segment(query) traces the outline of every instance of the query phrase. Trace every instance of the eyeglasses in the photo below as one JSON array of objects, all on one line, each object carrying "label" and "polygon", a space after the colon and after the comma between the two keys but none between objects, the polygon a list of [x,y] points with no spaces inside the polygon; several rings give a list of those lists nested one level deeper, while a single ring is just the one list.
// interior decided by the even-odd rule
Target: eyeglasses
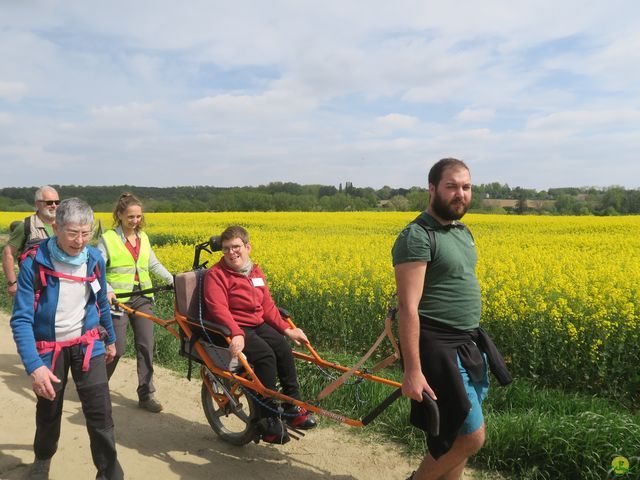
[{"label": "eyeglasses", "polygon": [[38,202],[46,204],[48,206],[56,205],[56,206],[60,204],[60,200],[38,200]]},{"label": "eyeglasses", "polygon": [[65,228],[64,232],[66,237],[71,240],[75,240],[79,238],[80,238],[84,241],[87,241],[92,237],[93,233],[92,231],[86,231],[66,230]]},{"label": "eyeglasses", "polygon": [[227,247],[222,247],[221,251],[225,254],[227,254],[231,252],[236,253],[240,251],[240,249],[246,244],[235,244],[237,245],[225,246]]}]

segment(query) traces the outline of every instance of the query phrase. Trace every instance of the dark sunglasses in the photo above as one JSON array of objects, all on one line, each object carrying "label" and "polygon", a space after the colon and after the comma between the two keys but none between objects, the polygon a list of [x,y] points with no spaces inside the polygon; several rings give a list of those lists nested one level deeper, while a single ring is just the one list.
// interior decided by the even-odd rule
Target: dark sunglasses
[{"label": "dark sunglasses", "polygon": [[56,205],[56,206],[60,204],[60,200],[38,200],[38,202],[46,204],[48,206]]}]

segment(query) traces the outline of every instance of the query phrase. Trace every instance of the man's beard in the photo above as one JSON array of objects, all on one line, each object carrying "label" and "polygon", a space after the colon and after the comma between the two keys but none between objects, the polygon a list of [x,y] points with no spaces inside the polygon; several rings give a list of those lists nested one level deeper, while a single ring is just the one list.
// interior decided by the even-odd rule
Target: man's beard
[{"label": "man's beard", "polygon": [[40,214],[43,219],[50,221],[54,221],[55,219],[55,211],[51,212],[47,209],[44,209],[40,211]]},{"label": "man's beard", "polygon": [[463,217],[469,208],[469,203],[465,204],[462,199],[454,200],[448,204],[444,202],[440,196],[436,193],[431,206],[436,214],[442,219],[448,221],[458,220]]}]

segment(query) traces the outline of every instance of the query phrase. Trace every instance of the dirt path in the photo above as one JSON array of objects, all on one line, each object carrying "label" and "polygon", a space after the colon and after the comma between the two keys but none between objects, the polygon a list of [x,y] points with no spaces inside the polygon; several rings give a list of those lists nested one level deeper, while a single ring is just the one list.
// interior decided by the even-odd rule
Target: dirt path
[{"label": "dirt path", "polygon": [[[161,414],[148,413],[137,408],[135,364],[128,358],[120,363],[111,383],[112,398],[119,457],[127,478],[133,479],[260,479],[310,480],[325,479],[356,480],[405,479],[417,462],[402,455],[398,448],[388,443],[368,442],[347,432],[347,428],[337,425],[312,431],[302,440],[278,447],[264,444],[233,447],[218,440],[206,421],[199,400],[200,384],[195,381],[189,382],[162,368],[157,368],[155,383],[165,408]],[[0,445],[0,479],[21,479],[33,459],[32,445],[34,430],[35,396],[15,350],[7,315],[0,312]],[[51,479],[88,479],[95,477],[84,420],[74,388],[70,380],[65,400],[60,447],[52,462]]]}]

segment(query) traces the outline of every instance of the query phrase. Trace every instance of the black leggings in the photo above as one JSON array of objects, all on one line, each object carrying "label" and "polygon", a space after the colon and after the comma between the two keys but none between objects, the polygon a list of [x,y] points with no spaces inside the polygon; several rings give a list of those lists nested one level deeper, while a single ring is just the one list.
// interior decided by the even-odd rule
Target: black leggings
[{"label": "black leggings", "polygon": [[[267,323],[264,323],[254,328],[242,327],[245,337],[245,346],[243,352],[252,365],[257,376],[266,388],[275,390],[277,379],[279,379],[283,394],[290,396],[296,399],[300,399],[299,388],[292,350],[286,338]],[[263,416],[272,416],[276,414],[266,408],[262,407]],[[273,408],[273,402],[265,402]]]}]

